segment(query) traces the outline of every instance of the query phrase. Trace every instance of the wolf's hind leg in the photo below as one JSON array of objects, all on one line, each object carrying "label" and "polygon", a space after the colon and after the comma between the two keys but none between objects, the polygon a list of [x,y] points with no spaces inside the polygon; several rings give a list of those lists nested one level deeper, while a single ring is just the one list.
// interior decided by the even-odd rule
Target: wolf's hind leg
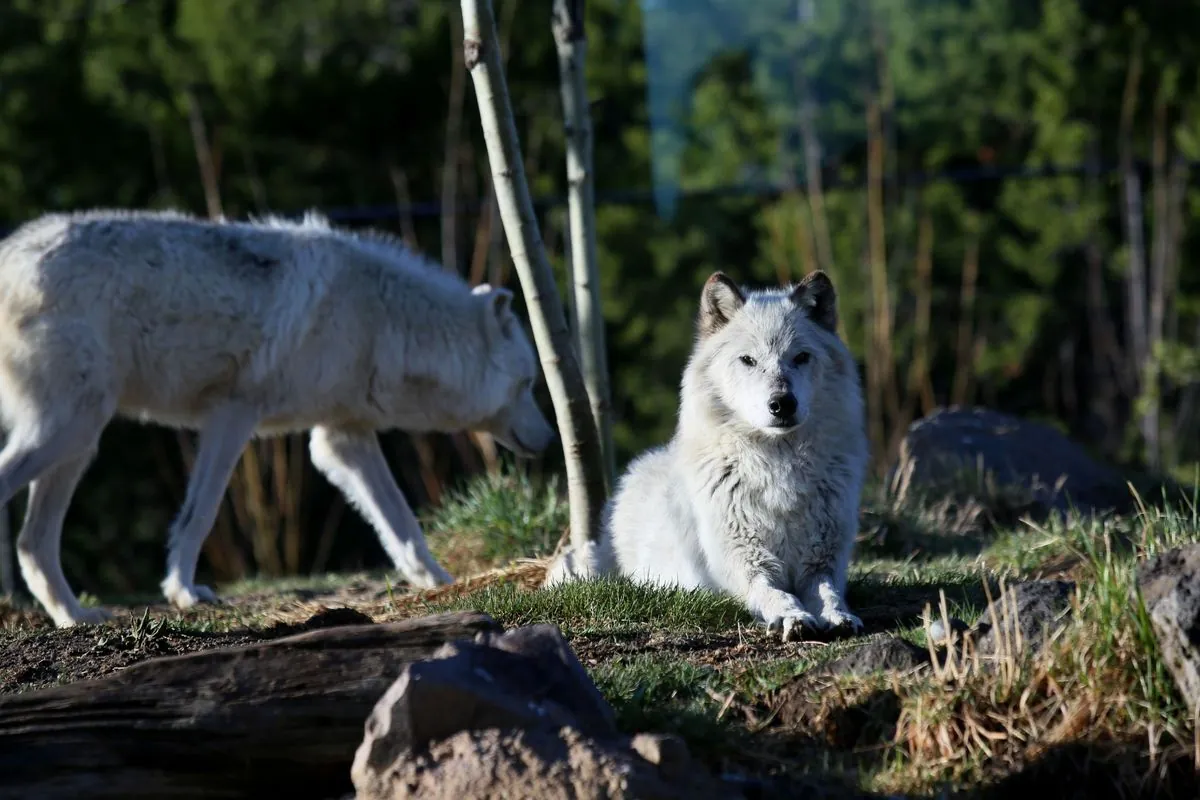
[{"label": "wolf's hind leg", "polygon": [[429,550],[419,523],[389,469],[374,431],[351,431],[318,426],[311,431],[310,454],[315,467],[341,492],[375,530],[381,544],[396,568],[407,581],[419,588],[431,588],[437,585],[451,583],[454,579],[435,560]]},{"label": "wolf's hind leg", "polygon": [[197,452],[184,503],[170,529],[166,575],[161,585],[164,596],[177,608],[188,608],[200,603],[218,603],[217,595],[209,587],[195,584],[195,574],[202,545],[210,532],[234,469],[258,422],[258,417],[253,411],[243,405],[229,405],[215,410],[206,422],[198,439]]},{"label": "wolf's hind leg", "polygon": [[29,590],[44,608],[58,627],[101,623],[112,615],[102,608],[83,608],[66,580],[61,563],[61,537],[63,521],[71,498],[91,459],[89,454],[62,462],[46,471],[31,483],[25,522],[17,541],[18,558],[23,578]]},{"label": "wolf's hind leg", "polygon": [[0,456],[0,510],[22,488],[29,486],[30,491],[25,520],[15,545],[22,576],[30,591],[59,627],[100,621],[108,615],[97,609],[83,609],[65,579],[60,562],[61,527],[73,493],[95,451],[100,433],[112,415],[115,403],[103,393],[83,391],[68,404],[28,401],[15,421]]}]

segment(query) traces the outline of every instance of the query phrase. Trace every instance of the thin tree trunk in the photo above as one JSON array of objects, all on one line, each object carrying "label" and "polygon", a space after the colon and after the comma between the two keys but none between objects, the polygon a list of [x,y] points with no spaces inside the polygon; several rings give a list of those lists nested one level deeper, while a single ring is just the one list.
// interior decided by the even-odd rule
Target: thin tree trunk
[{"label": "thin tree trunk", "polygon": [[595,423],[599,432],[607,484],[611,486],[615,477],[615,457],[612,440],[611,410],[604,323],[601,306],[595,220],[592,127],[587,93],[585,68],[587,44],[584,21],[585,0],[555,0],[553,8],[553,31],[557,49],[566,135],[570,259],[580,356]]},{"label": "thin tree trunk", "polygon": [[877,457],[884,458],[889,450],[889,423],[896,425],[901,414],[899,394],[896,386],[892,342],[893,327],[890,293],[888,285],[884,194],[883,190],[885,155],[882,126],[882,110],[878,97],[868,100],[867,115],[868,154],[867,211],[871,282],[872,338],[871,355],[877,406],[871,413],[877,427],[878,437],[873,443]]},{"label": "thin tree trunk", "polygon": [[1165,98],[1160,92],[1154,116],[1152,155],[1152,197],[1154,222],[1148,285],[1147,359],[1143,362],[1145,393],[1148,400],[1142,422],[1142,429],[1146,447],[1146,463],[1153,468],[1158,468],[1162,465],[1160,377],[1161,373],[1158,348],[1163,337],[1167,299],[1166,282],[1170,244],[1169,197],[1170,188],[1167,173],[1167,139]]},{"label": "thin tree trunk", "polygon": [[[1187,161],[1177,152],[1171,169],[1170,182],[1169,211],[1170,233],[1168,237],[1169,249],[1166,281],[1167,291],[1171,297],[1175,297],[1178,290],[1180,258],[1184,229],[1184,215],[1186,195],[1188,183],[1188,171]],[[1179,337],[1179,309],[1177,303],[1172,302],[1167,305],[1164,338],[1170,341],[1177,341]]]},{"label": "thin tree trunk", "polygon": [[199,103],[194,91],[190,87],[184,91],[188,114],[189,126],[199,170],[206,203],[207,214],[210,218],[217,219],[223,216],[218,174],[215,160],[209,142],[207,130]]},{"label": "thin tree trunk", "polygon": [[[794,72],[796,87],[801,96],[797,120],[801,138],[805,164],[806,190],[811,207],[814,235],[820,268],[829,272],[834,272],[832,244],[824,203],[823,184],[821,169],[822,161],[822,149],[815,125],[817,107],[802,64],[797,62]],[[814,14],[812,0],[797,0],[797,20],[803,25],[810,24]]]},{"label": "thin tree trunk", "polygon": [[972,333],[974,324],[976,290],[978,273],[979,232],[973,227],[968,233],[968,241],[963,263],[960,314],[957,347],[956,369],[951,394],[951,405],[962,406],[967,404],[971,394],[971,385],[978,346]]},{"label": "thin tree trunk", "polygon": [[930,331],[932,300],[932,265],[933,231],[932,220],[927,210],[921,217],[919,223],[915,264],[916,272],[916,281],[913,355],[908,377],[908,387],[909,399],[898,429],[902,430],[915,415],[914,409],[919,409],[921,416],[931,413],[935,403],[930,371],[931,360],[930,345]]},{"label": "thin tree trunk", "polygon": [[[1137,102],[1137,92],[1142,69],[1141,39],[1135,43],[1129,64],[1120,117],[1119,156],[1124,198],[1124,223],[1128,255],[1127,292],[1127,334],[1129,363],[1127,367],[1135,387],[1135,399],[1154,389],[1147,386],[1145,369],[1149,363],[1151,346],[1148,313],[1146,254],[1144,236],[1144,217],[1141,179],[1134,162],[1133,146],[1133,125]],[[1156,414],[1143,412],[1137,422],[1142,437],[1147,462],[1154,463],[1156,445]]]},{"label": "thin tree trunk", "polygon": [[570,540],[577,550],[596,540],[600,512],[605,500],[604,461],[597,429],[593,423],[587,390],[578,364],[551,267],[545,253],[526,178],[498,45],[491,0],[462,0],[465,64],[474,84],[500,214],[529,315],[531,327],[555,411],[564,454],[571,519]]},{"label": "thin tree trunk", "polygon": [[458,18],[451,13],[450,18],[453,58],[451,69],[442,179],[441,200],[441,260],[445,269],[455,273],[459,272],[458,255],[458,182],[459,156],[462,139],[462,130],[466,77],[461,51],[453,46],[461,32],[458,27]]},{"label": "thin tree trunk", "polygon": [[408,247],[418,251],[419,247],[412,210],[411,196],[409,191],[407,175],[403,169],[397,166],[389,160],[388,170],[396,200],[399,223],[403,240]]},{"label": "thin tree trunk", "polygon": [[14,566],[13,547],[9,517],[9,507],[3,504],[0,508],[0,597],[11,599],[15,594],[16,587]]}]

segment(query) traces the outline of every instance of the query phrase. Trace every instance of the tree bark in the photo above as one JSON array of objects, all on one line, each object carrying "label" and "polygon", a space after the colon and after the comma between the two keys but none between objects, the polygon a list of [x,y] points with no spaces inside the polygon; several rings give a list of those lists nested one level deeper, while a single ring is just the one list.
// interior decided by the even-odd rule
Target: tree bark
[{"label": "tree bark", "polygon": [[546,256],[525,175],[512,110],[502,66],[490,0],[462,0],[465,63],[473,81],[502,223],[521,285],[535,341],[555,411],[564,453],[571,518],[570,533],[572,545],[579,548],[596,539],[600,511],[606,495],[602,452],[597,427],[593,424],[589,398],[580,370],[549,261]]},{"label": "tree bark", "polygon": [[593,415],[600,439],[607,486],[612,487],[616,470],[612,436],[610,387],[608,377],[604,322],[601,305],[594,199],[593,138],[585,71],[587,43],[584,22],[585,0],[554,0],[552,27],[557,49],[566,135],[570,260],[580,357]]},{"label": "tree bark", "polygon": [[0,698],[0,798],[80,799],[105,798],[308,798],[323,800],[353,792],[349,771],[371,709],[408,663],[430,657],[445,642],[473,638],[477,632],[501,629],[488,615],[466,612],[413,619],[397,623],[326,628],[259,644],[149,660],[107,677]]}]

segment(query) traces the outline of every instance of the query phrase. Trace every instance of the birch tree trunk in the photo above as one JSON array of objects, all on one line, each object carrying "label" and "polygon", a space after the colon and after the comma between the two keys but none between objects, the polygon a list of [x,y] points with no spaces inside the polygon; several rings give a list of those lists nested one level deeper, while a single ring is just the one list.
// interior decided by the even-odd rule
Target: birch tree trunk
[{"label": "birch tree trunk", "polygon": [[533,209],[498,46],[491,0],[462,0],[465,65],[473,81],[501,219],[527,307],[533,334],[553,404],[564,451],[570,509],[570,542],[577,550],[595,541],[600,513],[606,495],[602,454],[597,427],[593,423],[589,399]]},{"label": "birch tree trunk", "polygon": [[585,0],[555,0],[553,8],[553,31],[558,57],[566,136],[570,261],[579,350],[585,382],[600,439],[607,485],[612,487],[616,470],[612,439],[610,390],[608,376],[604,321],[601,309],[595,223],[592,127],[587,93],[585,68],[587,43],[584,25]]}]

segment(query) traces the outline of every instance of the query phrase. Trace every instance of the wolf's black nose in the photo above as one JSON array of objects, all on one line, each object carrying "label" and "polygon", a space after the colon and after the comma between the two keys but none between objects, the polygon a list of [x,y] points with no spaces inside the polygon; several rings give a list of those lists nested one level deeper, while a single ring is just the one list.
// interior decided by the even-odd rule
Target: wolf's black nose
[{"label": "wolf's black nose", "polygon": [[795,397],[791,392],[774,395],[769,399],[768,405],[768,409],[772,415],[777,418],[790,418],[796,413],[797,407],[797,401]]}]

